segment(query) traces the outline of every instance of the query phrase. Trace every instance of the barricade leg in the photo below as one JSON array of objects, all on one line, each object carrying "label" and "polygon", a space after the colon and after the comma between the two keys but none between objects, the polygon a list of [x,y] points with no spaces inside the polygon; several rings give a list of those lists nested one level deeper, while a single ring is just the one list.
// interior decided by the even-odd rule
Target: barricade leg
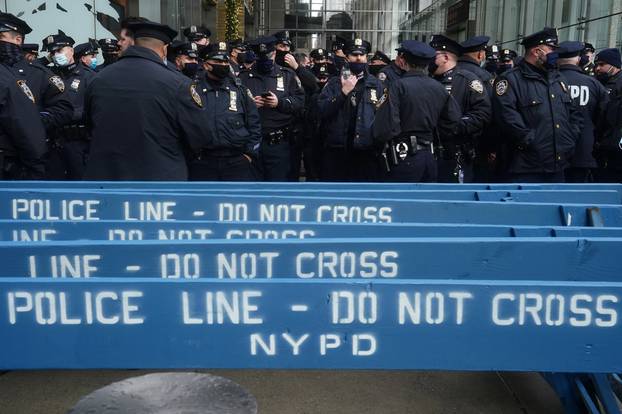
[{"label": "barricade leg", "polygon": [[574,374],[544,373],[544,377],[554,389],[558,395],[564,408],[565,414],[618,414],[622,413],[614,392],[608,378],[607,374]]}]

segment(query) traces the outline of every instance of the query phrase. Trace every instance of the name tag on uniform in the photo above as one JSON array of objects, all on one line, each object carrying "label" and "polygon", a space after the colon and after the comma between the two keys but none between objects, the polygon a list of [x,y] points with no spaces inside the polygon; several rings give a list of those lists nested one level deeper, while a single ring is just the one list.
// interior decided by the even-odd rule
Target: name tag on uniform
[{"label": "name tag on uniform", "polygon": [[376,104],[378,100],[377,95],[377,93],[375,89],[370,89],[370,99],[373,104]]},{"label": "name tag on uniform", "polygon": [[80,79],[75,79],[70,86],[73,90],[78,90],[80,83]]},{"label": "name tag on uniform", "polygon": [[230,91],[230,101],[229,108],[228,108],[230,111],[237,112],[237,93],[234,91]]},{"label": "name tag on uniform", "polygon": [[277,76],[277,88],[276,86],[277,91],[285,91],[284,80],[283,76],[282,75],[278,75],[280,76]]}]

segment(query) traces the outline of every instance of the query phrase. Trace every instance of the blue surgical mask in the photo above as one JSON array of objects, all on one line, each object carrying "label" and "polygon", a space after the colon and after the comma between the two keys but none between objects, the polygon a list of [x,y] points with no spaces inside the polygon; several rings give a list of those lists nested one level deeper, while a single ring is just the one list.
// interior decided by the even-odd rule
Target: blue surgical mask
[{"label": "blue surgical mask", "polygon": [[96,69],[98,64],[97,58],[93,58],[91,59],[90,68],[92,69]]},{"label": "blue surgical mask", "polygon": [[67,56],[63,53],[55,53],[53,57],[53,61],[56,65],[61,67],[68,66],[69,64],[69,60]]}]

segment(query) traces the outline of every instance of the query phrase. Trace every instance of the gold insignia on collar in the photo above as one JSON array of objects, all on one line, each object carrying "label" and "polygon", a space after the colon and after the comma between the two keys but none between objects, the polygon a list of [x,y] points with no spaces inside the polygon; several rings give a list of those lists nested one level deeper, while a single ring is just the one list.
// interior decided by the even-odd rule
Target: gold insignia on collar
[{"label": "gold insignia on collar", "polygon": [[495,90],[497,95],[499,96],[503,96],[507,91],[509,85],[508,84],[507,80],[500,80],[496,85]]},{"label": "gold insignia on collar", "polygon": [[484,87],[481,81],[476,79],[477,80],[472,80],[469,85],[470,88],[476,92],[482,94],[484,91]]},{"label": "gold insignia on collar", "polygon": [[17,84],[27,97],[34,103],[36,103],[34,95],[24,80],[19,80],[18,79]]},{"label": "gold insignia on collar", "polygon": [[196,85],[192,84],[190,87],[190,93],[193,100],[200,108],[203,108],[203,103],[201,97],[197,91],[196,90]]},{"label": "gold insignia on collar", "polygon": [[65,85],[62,79],[58,76],[51,76],[49,80],[51,84],[57,88],[61,93],[65,91]]}]

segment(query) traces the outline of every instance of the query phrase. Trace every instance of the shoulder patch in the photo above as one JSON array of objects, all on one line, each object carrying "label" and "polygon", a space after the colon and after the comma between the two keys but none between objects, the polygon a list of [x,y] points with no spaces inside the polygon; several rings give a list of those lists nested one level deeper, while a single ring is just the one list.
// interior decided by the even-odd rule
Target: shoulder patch
[{"label": "shoulder patch", "polygon": [[65,91],[65,85],[62,79],[58,76],[53,76],[49,78],[50,83],[58,89],[61,93]]},{"label": "shoulder patch", "polygon": [[386,74],[384,72],[380,72],[378,75],[378,78],[379,80],[384,82],[387,78]]},{"label": "shoulder patch", "polygon": [[474,80],[473,80],[469,83],[469,87],[476,92],[482,94],[484,91],[484,87],[482,82],[478,79]]},{"label": "shoulder patch", "polygon": [[497,95],[500,96],[504,95],[507,91],[509,85],[508,84],[507,80],[500,80],[496,85],[495,90]]},{"label": "shoulder patch", "polygon": [[190,87],[190,93],[193,100],[197,105],[198,106],[201,108],[203,107],[203,103],[201,97],[197,91],[196,89],[196,85],[194,84],[193,83]]},{"label": "shoulder patch", "polygon": [[25,80],[17,80],[17,84],[26,96],[34,103],[36,104],[34,95],[28,86]]}]

